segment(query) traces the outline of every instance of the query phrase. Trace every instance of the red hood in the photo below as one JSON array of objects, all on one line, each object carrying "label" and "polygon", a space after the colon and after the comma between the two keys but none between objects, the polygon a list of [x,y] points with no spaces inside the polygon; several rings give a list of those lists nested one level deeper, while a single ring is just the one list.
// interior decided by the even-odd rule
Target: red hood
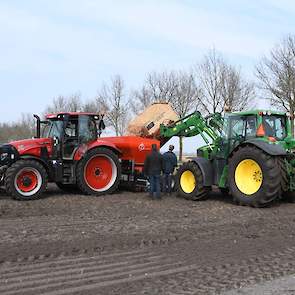
[{"label": "red hood", "polygon": [[35,138],[31,139],[27,139],[15,141],[8,143],[10,144],[16,148],[20,154],[24,154],[28,153],[31,154],[35,154],[36,152],[36,148],[37,150],[40,149],[42,147],[47,146],[47,147],[51,145],[51,141],[53,141],[49,138]]}]

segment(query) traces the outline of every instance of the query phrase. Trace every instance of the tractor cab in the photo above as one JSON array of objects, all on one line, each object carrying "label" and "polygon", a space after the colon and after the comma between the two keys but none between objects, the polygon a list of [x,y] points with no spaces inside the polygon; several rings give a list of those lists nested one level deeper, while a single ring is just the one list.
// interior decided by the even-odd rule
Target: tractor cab
[{"label": "tractor cab", "polygon": [[291,130],[290,123],[285,113],[280,112],[262,111],[247,111],[249,112],[230,113],[226,113],[224,119],[224,123],[223,142],[227,143],[229,153],[243,142],[248,141],[259,140],[267,143],[280,144],[284,147],[286,147],[286,138],[291,136]]},{"label": "tractor cab", "polygon": [[59,113],[57,114],[51,114],[46,116],[46,121],[41,122],[44,126],[42,133],[42,138],[51,138],[53,141],[53,158],[60,158],[64,160],[73,160],[75,153],[80,146],[96,140],[100,136],[102,131],[104,128],[103,117],[99,115],[90,113]]}]

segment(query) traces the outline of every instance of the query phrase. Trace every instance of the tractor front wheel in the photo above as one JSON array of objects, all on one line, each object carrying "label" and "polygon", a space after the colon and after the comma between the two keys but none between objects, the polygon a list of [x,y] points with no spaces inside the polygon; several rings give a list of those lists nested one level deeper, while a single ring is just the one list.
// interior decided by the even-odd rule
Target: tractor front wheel
[{"label": "tractor front wheel", "polygon": [[203,176],[201,171],[199,167],[195,162],[190,161],[183,164],[179,169],[176,176],[176,186],[178,195],[187,199],[196,201],[206,199],[207,195],[209,189],[203,185]]},{"label": "tractor front wheel", "polygon": [[46,171],[42,164],[37,161],[33,160],[19,160],[13,164],[7,169],[4,182],[5,182],[6,191],[15,199],[20,200],[31,200],[36,199],[46,190],[48,176]]},{"label": "tractor front wheel", "polygon": [[109,149],[105,148],[95,148],[87,153],[85,157],[80,161],[77,167],[77,182],[78,186],[83,193],[87,194],[96,195],[109,194],[113,192],[118,188],[120,180],[121,174],[121,166],[118,157],[114,152]]},{"label": "tractor front wheel", "polygon": [[270,204],[274,200],[280,196],[282,190],[281,186],[282,182],[282,177],[279,162],[279,157],[269,155],[262,150],[257,148],[254,146],[245,146],[237,150],[229,161],[229,176],[228,174],[230,192],[232,195],[234,200],[237,204],[258,207],[264,207]]}]

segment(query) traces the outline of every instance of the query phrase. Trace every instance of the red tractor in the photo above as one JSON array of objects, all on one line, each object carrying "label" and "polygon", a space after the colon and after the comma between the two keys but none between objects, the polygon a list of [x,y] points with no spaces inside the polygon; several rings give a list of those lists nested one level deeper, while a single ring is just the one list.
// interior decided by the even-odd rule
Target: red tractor
[{"label": "red tractor", "polygon": [[[46,121],[41,121],[38,115],[33,115],[37,120],[37,134],[36,138],[11,142],[0,146],[0,185],[5,185],[6,191],[14,198],[18,200],[30,200],[38,198],[45,190],[48,182],[54,182],[62,189],[66,191],[79,190],[86,194],[99,195],[113,193],[121,182],[133,186],[144,180],[142,173],[144,159],[151,149],[151,144],[161,145],[158,140],[133,136],[111,137],[100,137],[102,131],[105,127],[102,116],[94,113],[59,113],[47,115]],[[41,124],[44,126],[41,137]]]}]

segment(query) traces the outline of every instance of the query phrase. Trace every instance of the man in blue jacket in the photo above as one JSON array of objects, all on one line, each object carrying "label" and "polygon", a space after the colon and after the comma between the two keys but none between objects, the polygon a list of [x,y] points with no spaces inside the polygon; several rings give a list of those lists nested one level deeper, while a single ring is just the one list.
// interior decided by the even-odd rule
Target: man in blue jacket
[{"label": "man in blue jacket", "polygon": [[169,145],[169,151],[165,152],[162,157],[163,157],[163,193],[166,193],[171,194],[172,190],[172,176],[174,172],[175,167],[177,167],[177,158],[175,154],[173,153],[174,147],[173,145]]}]

